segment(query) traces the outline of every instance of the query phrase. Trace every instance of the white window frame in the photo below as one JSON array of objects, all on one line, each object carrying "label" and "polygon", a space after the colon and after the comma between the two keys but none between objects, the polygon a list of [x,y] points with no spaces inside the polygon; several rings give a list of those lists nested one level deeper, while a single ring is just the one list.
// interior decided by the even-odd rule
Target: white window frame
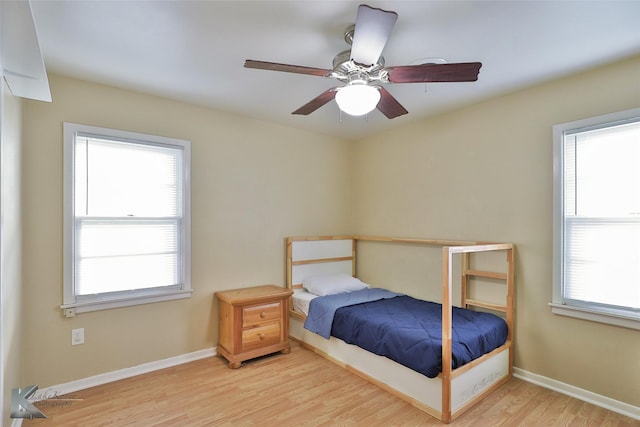
[{"label": "white window frame", "polygon": [[[63,303],[61,307],[65,316],[71,317],[79,313],[158,302],[187,298],[191,297],[191,256],[190,251],[191,241],[190,206],[190,166],[191,162],[190,141],[159,136],[65,122],[63,131],[64,145],[64,216],[63,261],[64,265],[63,280]],[[176,287],[142,289],[138,290],[102,293],[90,297],[83,295],[81,299],[76,296],[74,283],[75,273],[75,245],[76,239],[74,190],[75,170],[75,139],[78,134],[97,137],[109,140],[136,142],[152,145],[179,148],[183,151],[182,180],[183,184],[182,195],[181,248],[180,286]]]},{"label": "white window frame", "polygon": [[566,316],[640,330],[640,316],[601,307],[597,305],[572,305],[566,304],[563,297],[562,282],[564,262],[563,258],[564,212],[564,152],[563,145],[565,134],[608,127],[636,121],[640,116],[640,107],[630,110],[574,121],[553,126],[553,285],[552,300],[549,304],[554,314]]}]

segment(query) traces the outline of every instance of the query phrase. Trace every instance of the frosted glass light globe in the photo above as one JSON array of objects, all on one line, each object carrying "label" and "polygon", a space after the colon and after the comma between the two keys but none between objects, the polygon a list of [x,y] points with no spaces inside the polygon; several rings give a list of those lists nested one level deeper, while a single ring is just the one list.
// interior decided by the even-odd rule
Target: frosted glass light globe
[{"label": "frosted glass light globe", "polygon": [[335,99],[341,111],[352,116],[360,116],[366,114],[375,109],[380,99],[380,92],[374,87],[364,84],[352,84],[340,88],[336,94]]}]

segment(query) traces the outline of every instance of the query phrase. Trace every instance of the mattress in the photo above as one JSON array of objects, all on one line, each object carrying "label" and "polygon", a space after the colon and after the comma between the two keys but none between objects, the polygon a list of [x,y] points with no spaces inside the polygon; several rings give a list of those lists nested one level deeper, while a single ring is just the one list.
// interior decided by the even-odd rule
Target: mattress
[{"label": "mattress", "polygon": [[293,305],[293,309],[297,312],[303,313],[306,317],[308,315],[310,302],[313,299],[317,297],[317,296],[309,292],[304,289],[294,289],[294,292],[292,296]]},{"label": "mattress", "polygon": [[[384,356],[431,378],[436,377],[442,370],[442,306],[437,303],[425,301],[403,295],[392,298],[343,307],[336,310],[331,330],[331,335],[348,343],[353,344],[378,355]],[[457,368],[501,346],[506,342],[508,331],[506,322],[501,318],[491,313],[479,312],[453,307],[452,322],[452,369]]]}]

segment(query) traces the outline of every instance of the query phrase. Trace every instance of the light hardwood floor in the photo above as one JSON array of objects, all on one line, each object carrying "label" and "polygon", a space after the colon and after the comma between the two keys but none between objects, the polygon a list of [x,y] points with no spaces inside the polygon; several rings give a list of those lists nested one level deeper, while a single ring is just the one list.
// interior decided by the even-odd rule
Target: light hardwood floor
[{"label": "light hardwood floor", "polygon": [[[292,342],[291,354],[276,354],[249,361],[240,369],[230,370],[223,359],[213,357],[80,391],[64,397],[75,400],[58,399],[40,402],[38,406],[49,419],[23,421],[24,426],[279,426],[443,426],[440,422],[410,405],[310,351]],[[512,379],[449,425],[457,426],[640,426],[640,422],[517,379]]]}]

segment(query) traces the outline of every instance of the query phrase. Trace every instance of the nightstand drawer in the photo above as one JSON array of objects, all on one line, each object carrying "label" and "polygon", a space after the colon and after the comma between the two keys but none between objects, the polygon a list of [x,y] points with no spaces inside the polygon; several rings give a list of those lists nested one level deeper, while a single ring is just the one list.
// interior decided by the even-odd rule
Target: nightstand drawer
[{"label": "nightstand drawer", "polygon": [[259,324],[269,321],[280,319],[282,311],[281,308],[281,301],[271,303],[244,307],[242,316],[243,320],[243,327]]},{"label": "nightstand drawer", "polygon": [[280,342],[281,327],[279,322],[245,330],[242,333],[242,348],[244,352],[253,348],[259,348]]}]

